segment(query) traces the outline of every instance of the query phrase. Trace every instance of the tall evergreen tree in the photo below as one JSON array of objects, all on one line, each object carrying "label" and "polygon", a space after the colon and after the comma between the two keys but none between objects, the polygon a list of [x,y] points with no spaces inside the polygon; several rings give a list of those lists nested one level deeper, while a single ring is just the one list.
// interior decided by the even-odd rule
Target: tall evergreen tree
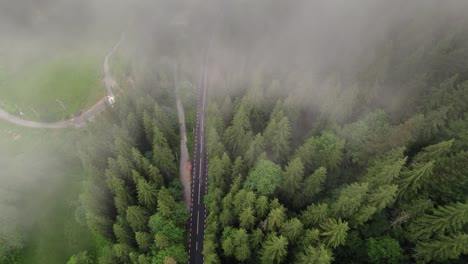
[{"label": "tall evergreen tree", "polygon": [[340,219],[336,220],[337,219],[329,219],[329,220],[321,225],[320,226],[323,231],[322,231],[321,235],[322,237],[323,235],[325,244],[330,247],[335,248],[345,243],[347,234],[348,229],[349,231],[348,223],[344,222]]},{"label": "tall evergreen tree", "polygon": [[261,260],[262,260],[262,264],[271,264],[276,263],[278,264],[283,262],[287,254],[288,242],[286,238],[282,236],[270,235],[267,240],[264,244],[263,246],[263,250]]}]

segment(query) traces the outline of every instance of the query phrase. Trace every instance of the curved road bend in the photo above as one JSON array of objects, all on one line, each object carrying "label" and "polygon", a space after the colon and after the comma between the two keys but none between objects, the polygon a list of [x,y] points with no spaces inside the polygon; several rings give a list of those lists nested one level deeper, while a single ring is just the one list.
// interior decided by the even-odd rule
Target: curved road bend
[{"label": "curved road bend", "polygon": [[206,195],[208,178],[207,177],[207,157],[205,139],[205,131],[204,127],[205,123],[205,115],[207,95],[207,66],[205,65],[202,74],[202,79],[200,87],[197,110],[197,118],[195,130],[195,145],[193,158],[192,175],[191,208],[190,227],[188,251],[189,255],[189,264],[202,264],[204,260],[203,257],[203,244],[205,236],[206,218],[206,207],[204,201],[204,196]]},{"label": "curved road bend", "polygon": [[104,83],[106,90],[107,96],[102,98],[93,106],[85,112],[75,117],[69,118],[71,119],[51,123],[45,122],[39,122],[27,120],[22,119],[7,112],[1,109],[0,110],[0,119],[19,126],[31,128],[37,128],[58,129],[65,128],[73,126],[77,128],[83,127],[87,121],[92,119],[106,108],[107,103],[106,98],[108,96],[113,96],[112,88],[116,87],[116,83],[110,72],[109,60],[113,55],[116,51],[123,39],[123,34],[118,43],[109,51],[104,60]]}]

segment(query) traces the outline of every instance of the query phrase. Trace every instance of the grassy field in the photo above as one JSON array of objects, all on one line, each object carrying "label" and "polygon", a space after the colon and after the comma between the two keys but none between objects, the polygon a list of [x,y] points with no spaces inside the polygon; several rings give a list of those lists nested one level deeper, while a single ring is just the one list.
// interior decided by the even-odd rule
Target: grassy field
[{"label": "grassy field", "polygon": [[46,121],[53,121],[67,118],[93,105],[97,100],[103,96],[105,91],[100,80],[102,76],[99,58],[88,56],[80,56],[72,54],[62,54],[48,60],[31,65],[27,65],[19,71],[5,75],[3,83],[0,86],[0,106],[10,112],[28,119]]},{"label": "grassy field", "polygon": [[[78,198],[84,178],[84,172],[76,151],[76,145],[82,135],[82,131],[70,129],[61,130],[27,129],[15,126],[0,120],[0,263],[39,263],[62,264],[67,262],[70,256],[83,250],[97,252],[103,243],[102,239],[93,236],[86,227],[82,215],[77,214]],[[60,44],[60,48],[49,46],[55,42],[48,39],[31,42],[21,40],[16,43],[0,43],[0,107],[25,119],[41,121],[55,121],[67,118],[89,108],[106,93],[102,83],[102,60],[113,43],[90,43],[88,47],[79,43],[68,43]],[[2,254],[8,250],[5,245],[15,248],[20,247],[13,256],[14,261],[2,262]]]},{"label": "grassy field", "polygon": [[105,95],[105,91],[102,80],[103,76],[102,66],[105,55],[114,43],[110,41],[80,42],[54,36],[37,36],[21,38],[0,39],[0,107],[9,112],[27,119],[39,121],[55,121],[68,118],[88,108]]},{"label": "grassy field", "polygon": [[3,211],[0,220],[0,239],[14,239],[21,238],[24,249],[17,251],[15,263],[22,263],[26,264],[41,263],[61,264],[65,263],[71,255],[83,250],[93,251],[93,239],[82,218],[77,216],[78,197],[84,176],[80,162],[74,151],[76,139],[80,136],[81,131],[65,130],[35,130],[19,128],[0,121],[0,178],[2,184],[0,188],[0,207],[9,209],[10,215]]}]

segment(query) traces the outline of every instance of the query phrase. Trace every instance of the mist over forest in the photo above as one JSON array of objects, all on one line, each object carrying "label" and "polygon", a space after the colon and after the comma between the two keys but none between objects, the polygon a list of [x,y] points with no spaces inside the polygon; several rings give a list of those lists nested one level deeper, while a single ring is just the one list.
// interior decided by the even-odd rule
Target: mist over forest
[{"label": "mist over forest", "polygon": [[[180,0],[0,0],[0,263],[134,264],[159,263],[468,263],[468,2],[455,0],[374,0],[288,0]],[[192,232],[192,225],[203,227],[200,234]],[[198,197],[198,206],[189,197]]]}]

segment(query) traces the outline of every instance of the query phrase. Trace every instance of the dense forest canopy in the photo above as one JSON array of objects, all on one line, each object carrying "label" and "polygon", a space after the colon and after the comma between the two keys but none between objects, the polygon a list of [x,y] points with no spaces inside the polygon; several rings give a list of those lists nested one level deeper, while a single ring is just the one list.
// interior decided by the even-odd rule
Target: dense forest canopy
[{"label": "dense forest canopy", "polygon": [[[133,2],[63,1],[45,1],[0,4],[14,19],[5,19],[25,32],[39,30],[36,23],[42,23],[48,33],[70,27],[89,38],[97,35],[89,26],[96,22],[96,31],[106,29],[117,36],[122,32],[124,41],[113,64],[119,91],[117,103],[76,134],[77,141],[71,158],[81,161],[80,170],[85,171],[79,197],[74,198],[75,219],[91,233],[90,246],[77,249],[67,263],[183,263],[188,261],[186,246],[189,211],[184,203],[179,175],[180,133],[175,100],[181,99],[185,109],[190,151],[194,144],[194,132],[201,68],[207,66],[209,86],[205,128],[209,184],[206,198],[207,216],[203,255],[205,263],[468,263],[468,8],[468,4],[460,1],[308,1],[304,0],[282,1],[149,0]],[[1,237],[0,260],[13,262],[21,256],[22,244],[9,228],[8,240]],[[87,19],[56,14],[73,9]],[[102,11],[105,5],[112,5],[119,19]]]}]

